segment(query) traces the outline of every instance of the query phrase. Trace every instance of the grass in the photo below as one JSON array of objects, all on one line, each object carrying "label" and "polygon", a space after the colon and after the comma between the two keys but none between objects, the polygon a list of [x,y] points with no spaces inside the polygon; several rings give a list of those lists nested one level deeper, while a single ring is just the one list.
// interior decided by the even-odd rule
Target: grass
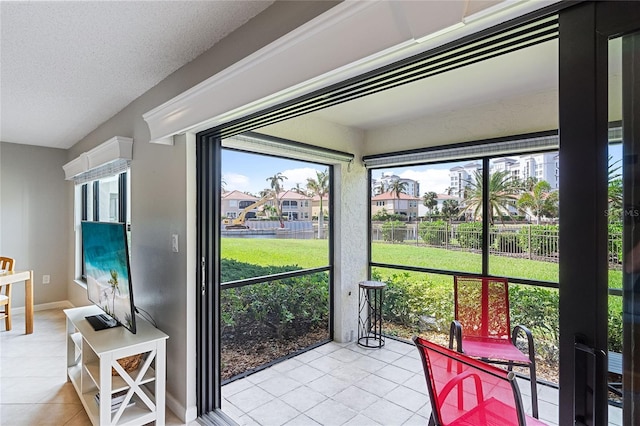
[{"label": "grass", "polygon": [[[302,268],[311,268],[329,265],[329,252],[327,240],[222,238],[221,243],[221,257],[263,266],[277,266],[296,265]],[[473,273],[481,273],[481,254],[405,244],[372,243],[372,258],[373,262],[423,267]],[[489,261],[489,272],[493,275],[558,282],[558,271],[560,266],[556,263],[491,255]],[[609,287],[622,288],[622,272],[617,270],[609,270]]]},{"label": "grass", "polygon": [[263,266],[283,266],[296,265],[302,268],[309,268],[325,266],[329,265],[329,246],[327,240],[280,239],[246,238],[221,238],[221,257]]}]

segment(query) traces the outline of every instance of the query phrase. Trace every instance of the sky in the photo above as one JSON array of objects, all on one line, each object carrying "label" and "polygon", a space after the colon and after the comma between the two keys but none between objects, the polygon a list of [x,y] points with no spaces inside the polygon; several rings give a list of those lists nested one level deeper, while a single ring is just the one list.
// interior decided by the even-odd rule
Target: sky
[{"label": "sky", "polygon": [[255,195],[266,188],[270,188],[270,181],[265,180],[279,172],[287,178],[281,184],[284,190],[295,188],[298,182],[302,188],[306,188],[307,178],[316,178],[316,173],[325,171],[327,166],[313,163],[252,154],[237,151],[222,149],[222,176],[227,190],[237,190],[243,192],[247,191]]},{"label": "sky", "polygon": [[[288,178],[281,183],[285,190],[295,188],[298,182],[304,189],[308,178],[316,178],[316,172],[321,172],[327,169],[327,166],[314,163],[246,153],[226,149],[222,149],[222,176],[226,184],[225,189],[232,190],[247,191],[255,195],[264,189],[270,187],[270,183],[266,179],[279,172]],[[431,191],[442,194],[450,185],[449,169],[457,165],[463,165],[474,161],[469,160],[461,162],[453,162],[424,166],[399,167],[373,170],[372,175],[374,179],[378,179],[384,174],[392,173],[404,178],[416,180],[420,183],[420,194]],[[615,162],[622,157],[622,144],[609,146],[609,154]]]}]

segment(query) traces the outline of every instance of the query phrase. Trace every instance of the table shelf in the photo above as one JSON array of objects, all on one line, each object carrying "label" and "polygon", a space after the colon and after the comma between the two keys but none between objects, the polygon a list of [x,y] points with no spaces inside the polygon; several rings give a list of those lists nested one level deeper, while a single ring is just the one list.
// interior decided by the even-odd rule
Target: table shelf
[{"label": "table shelf", "polygon": [[[84,317],[101,313],[96,306],[68,309],[64,311],[67,317],[67,378],[73,385],[93,425],[107,425],[130,426],[143,425],[154,421],[156,425],[165,425],[166,341],[168,336],[141,319],[135,335],[121,326],[105,330],[95,331]],[[125,376],[112,375],[112,368],[119,359],[138,354],[143,354],[143,362],[134,370],[125,372]],[[112,395],[123,390],[127,390],[132,393],[131,399],[135,404],[124,408],[120,414],[119,410],[111,412]],[[99,392],[101,397],[99,403],[94,399]],[[141,380],[137,380],[141,373]]]}]

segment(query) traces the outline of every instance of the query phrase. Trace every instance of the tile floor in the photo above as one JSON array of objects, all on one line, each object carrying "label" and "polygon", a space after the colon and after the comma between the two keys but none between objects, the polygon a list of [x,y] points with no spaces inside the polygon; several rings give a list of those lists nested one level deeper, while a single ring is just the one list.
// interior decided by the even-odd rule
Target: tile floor
[{"label": "tile floor", "polygon": [[[223,387],[223,411],[242,425],[309,425],[427,425],[430,409],[418,353],[412,345],[388,339],[384,349],[368,350],[353,344],[330,343],[322,346]],[[66,381],[66,336],[65,317],[61,309],[35,312],[34,334],[24,335],[24,315],[14,315],[12,332],[0,331],[0,426],[84,426],[90,423],[72,385]],[[557,390],[546,386],[539,386],[540,418],[554,426],[558,420]],[[610,425],[621,425],[621,410],[610,406]],[[520,386],[525,406],[530,407],[528,382],[523,381]],[[173,426],[184,424],[167,409],[167,425]]]},{"label": "tile floor", "polygon": [[[365,349],[353,343],[345,344],[329,343],[267,369],[223,386],[222,410],[241,425],[291,426],[296,425],[361,425],[365,426],[384,425],[427,425],[431,410],[419,355],[414,345],[388,339],[383,349]],[[541,384],[538,388],[540,419],[552,426],[558,423],[558,390]],[[529,381],[518,379],[526,411],[530,413],[531,403]],[[621,409],[610,407],[610,425],[621,425]]]},{"label": "tile floor", "polygon": [[[36,311],[34,317],[34,334],[24,335],[24,315],[14,315],[12,319],[12,331],[4,331],[4,319],[0,327],[0,426],[91,426],[90,422],[72,384],[66,381],[66,319],[62,310]],[[166,424],[171,426],[184,425],[177,417],[167,409]],[[194,422],[190,425],[199,425]]]}]

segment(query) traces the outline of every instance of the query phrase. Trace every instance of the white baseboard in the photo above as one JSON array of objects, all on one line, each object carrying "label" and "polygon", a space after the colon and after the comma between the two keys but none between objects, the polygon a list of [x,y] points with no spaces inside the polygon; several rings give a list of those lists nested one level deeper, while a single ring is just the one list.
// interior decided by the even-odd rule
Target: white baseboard
[{"label": "white baseboard", "polygon": [[[65,309],[72,308],[75,306],[67,300],[63,301],[51,302],[47,303],[39,304],[33,306],[34,311],[41,311],[53,309]],[[22,307],[11,308],[11,313],[16,315],[20,314],[24,314],[26,308]]]},{"label": "white baseboard", "polygon": [[187,424],[197,419],[197,407],[193,406],[186,408],[179,403],[171,394],[167,392],[166,395],[166,405],[169,410],[174,414],[183,422]]}]

